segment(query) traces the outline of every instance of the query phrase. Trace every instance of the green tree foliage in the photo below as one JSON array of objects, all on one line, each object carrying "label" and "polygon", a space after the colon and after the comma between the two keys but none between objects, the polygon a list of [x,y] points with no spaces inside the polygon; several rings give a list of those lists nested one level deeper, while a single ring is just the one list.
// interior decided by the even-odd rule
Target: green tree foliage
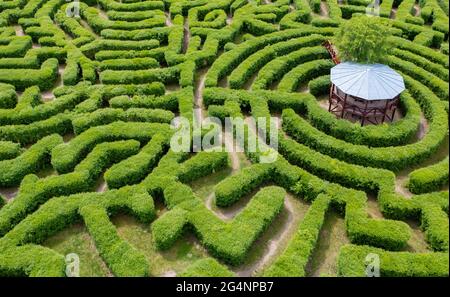
[{"label": "green tree foliage", "polygon": [[391,44],[388,38],[390,35],[388,26],[379,17],[367,17],[363,16],[354,18],[342,24],[339,29],[335,37],[334,42],[337,46],[340,58],[344,61],[350,61],[369,64],[373,63],[382,62],[391,48]]}]

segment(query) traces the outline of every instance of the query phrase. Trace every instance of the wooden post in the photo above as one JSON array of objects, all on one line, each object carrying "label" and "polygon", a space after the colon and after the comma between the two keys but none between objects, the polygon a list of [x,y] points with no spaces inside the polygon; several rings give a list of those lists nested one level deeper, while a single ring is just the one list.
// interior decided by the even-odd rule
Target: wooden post
[{"label": "wooden post", "polygon": [[329,100],[329,107],[328,112],[330,112],[331,111],[332,101],[333,92],[334,88],[334,84],[332,83],[330,87]]},{"label": "wooden post", "polygon": [[342,107],[341,118],[343,118],[346,106],[346,102],[348,94],[345,94],[344,98],[344,102]]},{"label": "wooden post", "polygon": [[386,100],[386,104],[384,110],[382,119],[382,123],[384,123],[386,115],[389,102],[389,100]]},{"label": "wooden post", "polygon": [[363,114],[363,119],[361,123],[361,126],[364,126],[367,115],[367,112],[368,100],[366,100],[365,108]]}]

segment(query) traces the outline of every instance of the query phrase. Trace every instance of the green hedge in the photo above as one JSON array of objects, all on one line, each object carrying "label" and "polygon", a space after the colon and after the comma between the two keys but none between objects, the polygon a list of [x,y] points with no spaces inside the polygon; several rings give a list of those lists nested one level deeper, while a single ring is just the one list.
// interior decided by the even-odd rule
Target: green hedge
[{"label": "green hedge", "polygon": [[164,12],[160,10],[154,10],[132,11],[123,11],[109,10],[111,11],[107,11],[108,18],[111,20],[118,21],[140,21],[157,16],[163,16]]},{"label": "green hedge", "polygon": [[163,27],[165,24],[165,16],[156,16],[153,18],[140,21],[133,22],[121,21],[114,21],[106,19],[100,16],[98,9],[92,7],[88,7],[82,3],[80,5],[80,13],[81,15],[95,32],[100,33],[104,29],[132,30],[138,29],[142,29],[158,27]]},{"label": "green hedge", "polygon": [[236,275],[232,272],[225,266],[221,264],[213,258],[207,258],[198,260],[191,265],[184,271],[180,275],[180,277],[231,277]]},{"label": "green hedge", "polygon": [[17,102],[17,95],[14,86],[0,83],[0,108],[3,109],[14,108]]},{"label": "green hedge", "polygon": [[297,277],[306,276],[306,267],[316,247],[319,237],[331,200],[329,196],[321,194],[313,202],[293,237],[290,241],[287,247],[277,259],[264,272],[264,276],[274,277],[293,276]]},{"label": "green hedge", "polygon": [[[114,190],[103,193],[85,193],[64,197],[60,199],[52,199],[43,205],[35,212],[24,219],[12,230],[0,240],[1,254],[0,258],[7,261],[0,261],[0,270],[2,274],[10,276],[27,274],[33,276],[54,276],[61,274],[61,267],[50,253],[50,249],[35,246],[50,236],[72,224],[81,221],[80,208],[90,217],[86,223],[90,232],[108,265],[118,274],[135,275],[145,272],[147,266],[136,264],[141,262],[141,257],[137,254],[124,242],[120,243],[118,236],[114,236],[115,229],[109,221],[106,212],[113,215],[119,212],[129,213],[143,222],[148,222],[154,218],[155,212],[153,200],[143,188],[137,187],[127,187],[119,190]],[[27,253],[25,247],[33,247],[33,252]],[[39,248],[42,252],[47,251],[46,255],[40,256]],[[63,259],[62,268],[66,267]],[[96,211],[103,212],[97,216]],[[133,263],[132,267],[128,267],[129,263]],[[84,208],[90,209],[89,213]],[[59,254],[52,252],[57,255],[62,258]],[[45,260],[39,262],[41,258]]]},{"label": "green hedge", "polygon": [[236,174],[220,182],[215,188],[215,202],[217,206],[224,207],[232,205],[245,195],[248,194],[269,179],[272,171],[271,165],[265,164],[256,164],[243,169]]},{"label": "green hedge", "polygon": [[66,265],[64,256],[48,248],[30,244],[4,250],[2,250],[0,264],[0,276],[7,277],[22,277],[26,276],[35,277],[62,277],[66,276],[65,273]]},{"label": "green hedge", "polygon": [[100,71],[111,70],[142,70],[150,68],[156,68],[160,66],[159,62],[152,58],[136,58],[132,59],[123,59],[103,60],[100,64]]},{"label": "green hedge", "polygon": [[56,196],[67,195],[75,193],[91,191],[103,171],[111,165],[129,157],[137,153],[139,149],[139,142],[132,140],[130,141],[121,141],[113,143],[103,143],[99,145],[81,162],[77,166],[74,172],[63,175],[50,176],[46,178],[40,179],[34,175],[29,175],[24,178],[21,183],[20,191],[13,201],[0,210],[0,234],[4,234],[17,224],[28,214],[35,210],[39,205]]},{"label": "green hedge", "polygon": [[47,60],[41,65],[41,69],[38,70],[32,69],[27,70],[27,75],[25,76],[23,75],[24,71],[23,69],[10,69],[7,71],[0,71],[0,82],[2,82],[16,86],[16,90],[21,91],[28,87],[36,85],[43,91],[52,88],[57,78],[58,74],[58,59],[52,58]]},{"label": "green hedge", "polygon": [[103,50],[134,50],[138,51],[143,50],[150,50],[156,48],[160,45],[158,40],[129,41],[116,40],[104,39],[98,39],[81,47],[80,50],[82,53],[88,57],[93,57],[96,52]]},{"label": "green hedge", "polygon": [[111,70],[106,70],[100,73],[100,79],[103,84],[139,84],[155,82],[161,82],[165,84],[178,82],[180,74],[180,67],[174,66],[175,67],[164,68],[160,68],[145,70],[138,70],[134,71],[130,70],[119,71]]},{"label": "green hedge", "polygon": [[347,230],[347,234],[351,242],[355,244],[374,246],[389,250],[400,250],[406,247],[408,242],[411,237],[411,231],[409,226],[405,222],[383,219],[385,220],[371,219],[367,218],[367,212],[365,208],[366,200],[365,195],[359,195],[354,194],[353,196],[342,197],[343,199],[342,203],[345,203],[345,222]]},{"label": "green hedge", "polygon": [[163,154],[166,152],[168,143],[168,135],[158,134],[152,138],[150,142],[139,151],[139,153],[113,166],[104,173],[104,178],[109,188],[119,188],[126,185],[137,183],[145,177],[158,163]]},{"label": "green hedge", "polygon": [[366,257],[370,254],[378,255],[380,260],[380,275],[386,277],[445,277],[449,275],[449,257],[448,253],[421,253],[399,252],[389,252],[379,249],[367,246],[345,245],[340,250],[338,261],[338,274],[341,276],[362,277],[366,276]]},{"label": "green hedge", "polygon": [[311,80],[308,84],[308,88],[310,93],[315,96],[320,96],[329,94],[331,85],[330,79],[330,75],[323,75],[325,76],[320,76],[316,78]]},{"label": "green hedge", "polygon": [[390,66],[410,76],[419,81],[428,87],[442,100],[449,101],[449,87],[447,82],[436,76],[424,69],[420,67],[416,66],[416,63],[412,63],[399,58],[390,55],[387,59]]},{"label": "green hedge", "polygon": [[307,83],[312,79],[327,74],[334,64],[331,60],[323,59],[304,63],[298,66],[293,69],[283,77],[278,86],[278,90],[286,92],[295,92],[298,88],[300,86]]},{"label": "green hedge", "polygon": [[55,116],[48,118],[50,119],[35,122],[28,125],[14,125],[0,126],[0,139],[16,142],[23,144],[23,145],[32,144],[51,134],[59,134],[64,135],[72,131],[72,128],[70,118],[67,114],[60,114]]},{"label": "green hedge", "polygon": [[70,172],[95,145],[107,141],[114,141],[124,139],[135,139],[142,142],[148,142],[156,133],[164,133],[164,131],[170,132],[168,124],[141,123],[129,122],[130,123],[120,122],[116,122],[108,125],[95,127],[91,128],[78,136],[66,144],[62,144],[54,148],[52,152],[52,166],[60,173]]},{"label": "green hedge", "polygon": [[448,214],[442,210],[441,206],[430,204],[432,205],[427,205],[422,208],[422,227],[425,231],[426,240],[430,245],[433,250],[438,251],[449,251],[449,227]]},{"label": "green hedge", "polygon": [[[311,61],[319,59],[328,58],[329,54],[323,46],[315,46],[317,47],[304,48],[281,57],[279,57],[268,63],[262,68],[255,80],[253,88],[255,90],[268,89],[272,84],[278,80],[282,79],[284,75],[300,64]],[[325,38],[317,36],[315,39],[318,41],[323,40]]]},{"label": "green hedge", "polygon": [[42,139],[15,159],[0,161],[0,166],[2,169],[0,172],[0,187],[6,187],[17,186],[27,174],[34,173],[41,169],[45,166],[49,164],[51,150],[56,146],[62,142],[62,137],[58,135],[53,135]]},{"label": "green hedge", "polygon": [[449,175],[449,160],[448,155],[445,159],[433,165],[415,170],[409,174],[409,180],[407,184],[408,189],[414,194],[418,194],[436,191],[448,183]]},{"label": "green hedge", "polygon": [[194,203],[189,201],[180,206],[190,210],[189,216],[189,222],[192,226],[202,242],[213,256],[222,259],[223,261],[232,265],[239,265],[244,261],[250,248],[255,241],[267,228],[283,208],[285,192],[282,188],[272,186],[263,188],[250,200],[245,209],[236,216],[231,222],[227,223],[222,222],[216,215],[212,213],[204,206],[202,201],[198,201]]},{"label": "green hedge", "polygon": [[225,53],[218,59],[213,64],[208,72],[205,83],[207,87],[213,87],[217,86],[218,82],[232,71],[249,56],[269,45],[295,38],[317,33],[322,33],[328,35],[332,33],[322,29],[308,28],[306,29],[291,29],[266,35],[265,36],[252,39],[239,45],[232,50]]},{"label": "green hedge", "polygon": [[319,153],[307,147],[292,140],[280,138],[279,145],[279,152],[291,163],[301,167],[314,174],[329,181],[338,183],[348,187],[359,189],[372,192],[377,192],[382,184],[386,183],[390,185],[393,183],[394,173],[383,169],[378,169],[349,164]]},{"label": "green hedge", "polygon": [[143,122],[170,123],[175,116],[172,112],[160,109],[131,108],[126,110],[105,108],[104,109],[100,109],[88,114],[84,114],[76,115],[72,120],[73,129],[76,134],[80,134],[92,127],[96,126],[105,125],[116,121],[135,122]]},{"label": "green hedge", "polygon": [[7,141],[0,141],[0,161],[2,161],[8,159],[12,159],[18,156],[19,156],[22,151],[22,150],[19,144]]},{"label": "green hedge", "polygon": [[426,58],[420,56],[416,54],[405,50],[397,49],[393,49],[392,52],[395,56],[405,61],[408,61],[416,65],[421,67],[429,72],[446,81],[450,80],[449,79],[449,74],[447,69],[441,65],[435,63]]},{"label": "green hedge", "polygon": [[332,156],[336,158],[347,162],[365,166],[388,169],[397,171],[411,165],[416,164],[418,160],[423,160],[432,154],[427,150],[421,151],[414,145],[384,148],[371,148],[367,146],[350,144],[346,142],[327,135],[313,127],[291,109],[283,110],[283,129],[296,140],[324,154]]},{"label": "green hedge", "polygon": [[[28,36],[12,36],[14,37],[2,38],[0,40],[0,58],[12,58],[23,57],[32,47],[32,39]],[[7,41],[7,45],[3,44]]]},{"label": "green hedge", "polygon": [[205,106],[216,105],[223,105],[230,101],[238,102],[245,113],[250,110],[249,106],[251,101],[259,102],[262,99],[267,100],[271,112],[281,112],[287,108],[293,108],[297,113],[305,114],[311,124],[325,133],[354,144],[362,144],[374,147],[394,146],[408,143],[413,135],[415,135],[419,127],[421,111],[419,106],[407,91],[401,94],[400,104],[405,114],[403,119],[389,125],[371,125],[362,127],[358,124],[352,123],[346,120],[337,119],[317,104],[317,100],[312,95],[301,93],[284,93],[276,91],[264,91],[250,92],[243,90],[232,90],[221,88],[206,88],[203,93],[203,102]]},{"label": "green hedge", "polygon": [[393,43],[393,45],[403,50],[409,51],[423,57],[428,59],[433,62],[440,64],[446,68],[449,68],[449,63],[448,56],[444,54],[434,50],[430,48],[407,40],[400,37],[392,36],[389,41]]},{"label": "green hedge", "polygon": [[176,208],[165,213],[154,222],[153,222],[151,226],[152,236],[155,244],[158,249],[162,250],[166,250],[173,246],[173,245],[183,234],[186,228],[185,227],[188,222],[187,218],[188,218],[186,211],[180,208]]},{"label": "green hedge", "polygon": [[117,233],[115,226],[110,222],[106,210],[94,205],[81,207],[80,213],[88,230],[94,241],[99,253],[113,273],[117,276],[147,276],[149,273],[149,265],[143,253],[137,250],[128,243],[121,239]]},{"label": "green hedge", "polygon": [[182,163],[177,174],[179,180],[184,183],[188,183],[193,181],[197,179],[211,174],[223,168],[227,167],[228,163],[228,152],[211,152],[203,151],[196,154],[196,155]]},{"label": "green hedge", "polygon": [[[318,45],[325,39],[321,36],[317,35],[312,35],[312,36],[297,38],[267,46],[263,49],[251,55],[245,60],[235,69],[231,72],[229,79],[229,84],[232,89],[241,89],[251,76],[259,70],[259,69],[272,60],[276,59],[277,57],[284,56],[293,51],[295,51],[305,47]],[[306,61],[310,59],[314,59],[318,57],[321,52],[317,48],[315,52],[304,53],[302,61]]]}]

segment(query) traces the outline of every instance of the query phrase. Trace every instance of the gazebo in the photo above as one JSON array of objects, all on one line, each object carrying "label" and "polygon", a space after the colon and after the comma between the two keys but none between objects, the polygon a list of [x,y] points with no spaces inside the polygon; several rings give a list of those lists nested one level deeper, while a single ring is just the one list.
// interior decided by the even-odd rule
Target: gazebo
[{"label": "gazebo", "polygon": [[344,62],[337,65],[331,69],[331,84],[329,100],[329,111],[342,118],[350,117],[360,119],[362,127],[366,122],[374,124],[384,123],[386,120],[393,121],[399,100],[399,96],[405,88],[404,82],[402,76],[386,65],[378,64],[361,64],[350,62]]}]

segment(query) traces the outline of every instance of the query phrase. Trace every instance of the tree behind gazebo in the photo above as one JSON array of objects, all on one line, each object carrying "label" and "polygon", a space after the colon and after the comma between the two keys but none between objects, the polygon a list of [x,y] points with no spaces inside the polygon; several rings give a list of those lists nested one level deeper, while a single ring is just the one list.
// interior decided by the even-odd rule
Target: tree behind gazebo
[{"label": "tree behind gazebo", "polygon": [[359,16],[351,19],[342,24],[334,38],[333,42],[337,48],[340,60],[360,63],[364,64],[383,63],[392,45],[389,41],[390,34],[391,36],[389,23],[378,17]]}]

